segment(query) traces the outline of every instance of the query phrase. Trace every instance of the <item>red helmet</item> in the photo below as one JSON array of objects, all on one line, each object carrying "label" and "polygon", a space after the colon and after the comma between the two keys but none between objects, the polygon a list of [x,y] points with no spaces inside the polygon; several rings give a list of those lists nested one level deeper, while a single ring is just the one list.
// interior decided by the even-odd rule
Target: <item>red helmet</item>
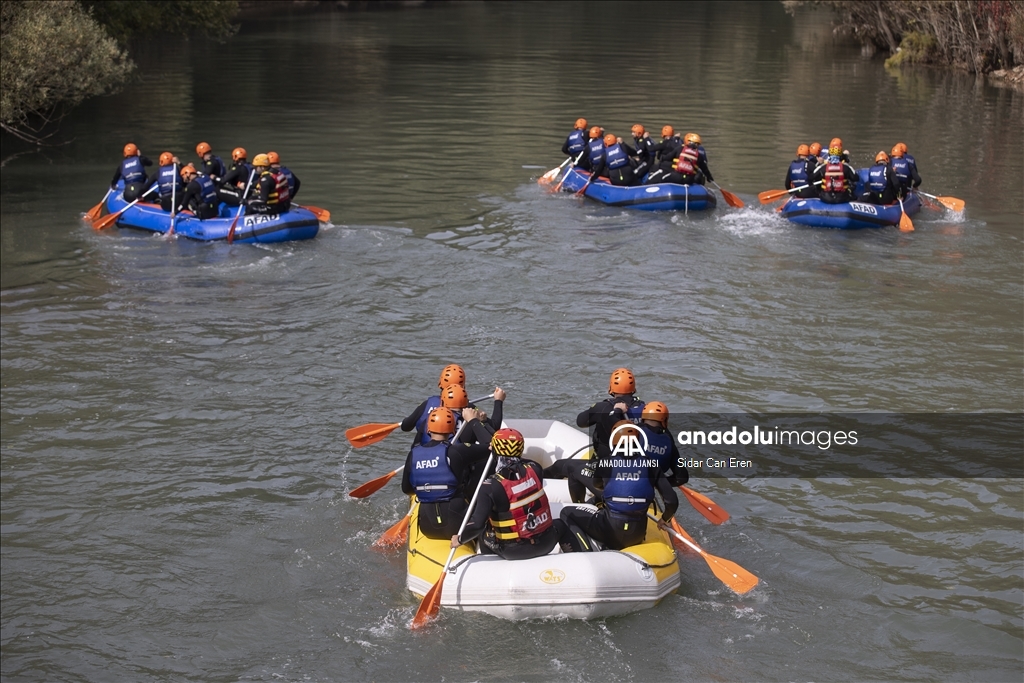
[{"label": "red helmet", "polygon": [[123,155],[125,158],[138,155],[139,151],[136,145],[132,143],[129,143],[124,146],[123,151]]},{"label": "red helmet", "polygon": [[456,419],[452,411],[444,407],[439,407],[432,410],[428,417],[426,428],[427,433],[454,434],[456,426]]},{"label": "red helmet", "polygon": [[211,146],[206,142],[202,142],[197,145],[196,150],[197,155],[201,158],[206,154],[212,151]]},{"label": "red helmet", "polygon": [[159,159],[159,165],[164,166],[172,164],[173,160],[173,154],[170,152],[164,151],[166,152],[161,153]]},{"label": "red helmet", "polygon": [[609,382],[609,394],[616,395],[632,394],[636,392],[635,378],[632,372],[625,368],[618,368],[611,374]]},{"label": "red helmet", "polygon": [[268,160],[270,164],[280,164],[280,158],[277,152],[271,151],[267,153]]},{"label": "red helmet", "polygon": [[461,385],[454,384],[444,388],[441,393],[441,403],[443,407],[453,409],[461,409],[469,406],[468,396],[465,390]]},{"label": "red helmet", "polygon": [[642,411],[641,418],[645,420],[651,420],[659,422],[666,427],[669,416],[669,411],[666,405],[659,401],[654,401],[646,404]]},{"label": "red helmet", "polygon": [[588,123],[585,118],[578,118],[575,123],[574,128],[576,129],[583,130],[587,128]]},{"label": "red helmet", "polygon": [[592,126],[589,131],[589,137],[592,139],[599,138],[602,133],[602,129],[598,126]]},{"label": "red helmet", "polygon": [[645,129],[643,125],[639,124],[634,124],[631,130],[634,136],[639,137],[645,133]]},{"label": "red helmet", "polygon": [[663,127],[661,132],[663,137],[669,137],[673,136],[674,132],[674,128],[670,125],[667,125]]},{"label": "red helmet", "polygon": [[462,367],[456,364],[449,364],[442,369],[439,379],[438,386],[441,388],[455,384],[465,386],[466,376]]},{"label": "red helmet", "polygon": [[798,146],[796,153],[798,157],[806,156],[810,154],[810,150],[807,144],[802,144]]},{"label": "red helmet", "polygon": [[609,133],[604,136],[603,140],[605,147],[609,147],[615,144],[617,140],[616,135]]},{"label": "red helmet", "polygon": [[525,441],[523,436],[519,431],[509,428],[503,428],[494,433],[490,445],[492,452],[496,455],[503,457],[522,457],[525,449]]},{"label": "red helmet", "polygon": [[232,152],[232,160],[235,161],[243,160],[247,158],[247,154],[245,149],[240,147],[236,147]]}]

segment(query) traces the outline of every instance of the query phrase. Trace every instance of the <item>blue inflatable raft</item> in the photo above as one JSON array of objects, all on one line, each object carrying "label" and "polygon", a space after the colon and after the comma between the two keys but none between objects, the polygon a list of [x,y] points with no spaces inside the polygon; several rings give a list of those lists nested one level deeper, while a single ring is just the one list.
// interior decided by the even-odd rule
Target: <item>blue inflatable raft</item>
[{"label": "blue inflatable raft", "polygon": [[[612,185],[607,179],[599,178],[587,186],[584,195],[609,206],[621,207],[649,211],[702,211],[714,208],[717,203],[716,196],[702,185],[686,185],[666,183],[625,187]],[[571,168],[562,185],[564,191],[579,192],[590,178],[591,173],[575,168]]]},{"label": "blue inflatable raft", "polygon": [[[922,204],[917,194],[912,192],[903,201],[902,210],[899,203],[884,205],[859,202],[848,202],[837,204],[829,204],[815,198],[810,199],[792,198],[782,208],[781,215],[794,223],[816,227],[846,229],[878,228],[898,225],[903,211],[912,216],[920,211]],[[854,194],[858,196],[863,194],[867,179],[868,169],[859,169],[860,182],[856,186]]]},{"label": "blue inflatable raft", "polygon": [[[275,215],[252,214],[238,217],[233,241],[248,243],[269,243],[310,239],[317,235],[320,223],[316,215],[307,210],[293,206],[291,210],[283,214]],[[175,235],[203,241],[226,240],[229,231],[238,209],[222,203],[219,207],[219,217],[201,220],[189,211],[180,212],[175,219]],[[140,201],[119,216],[116,223],[120,227],[126,227],[167,234],[170,228],[171,215],[157,204]],[[129,205],[123,198],[120,183],[116,191],[111,192],[106,201],[107,213],[115,213]]]}]

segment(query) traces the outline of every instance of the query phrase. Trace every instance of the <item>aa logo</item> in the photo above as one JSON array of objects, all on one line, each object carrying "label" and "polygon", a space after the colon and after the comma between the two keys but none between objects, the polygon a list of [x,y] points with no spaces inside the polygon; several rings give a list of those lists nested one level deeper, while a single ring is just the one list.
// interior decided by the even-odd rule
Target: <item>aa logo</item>
[{"label": "aa logo", "polygon": [[635,457],[641,457],[645,455],[648,447],[648,440],[645,432],[630,423],[623,423],[614,428],[609,439],[609,445],[612,456]]}]

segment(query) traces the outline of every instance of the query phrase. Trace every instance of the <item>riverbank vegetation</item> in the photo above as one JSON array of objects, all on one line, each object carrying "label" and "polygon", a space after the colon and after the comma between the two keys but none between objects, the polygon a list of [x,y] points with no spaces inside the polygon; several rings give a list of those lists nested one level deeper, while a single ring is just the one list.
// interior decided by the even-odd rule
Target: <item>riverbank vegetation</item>
[{"label": "riverbank vegetation", "polygon": [[873,3],[860,0],[820,0],[812,2],[787,0],[783,3],[789,12],[802,5],[829,7],[836,15],[835,32],[852,36],[863,43],[888,52],[887,66],[894,67],[912,63],[923,63],[946,66],[980,74],[1024,65],[1024,3],[1017,0],[881,0]]},{"label": "riverbank vegetation", "polygon": [[135,67],[130,57],[132,40],[146,36],[200,34],[218,38],[228,37],[235,30],[230,21],[238,11],[237,0],[3,0],[0,4],[0,128],[20,139],[40,145],[53,131],[53,125],[86,98],[116,91],[129,79]]}]

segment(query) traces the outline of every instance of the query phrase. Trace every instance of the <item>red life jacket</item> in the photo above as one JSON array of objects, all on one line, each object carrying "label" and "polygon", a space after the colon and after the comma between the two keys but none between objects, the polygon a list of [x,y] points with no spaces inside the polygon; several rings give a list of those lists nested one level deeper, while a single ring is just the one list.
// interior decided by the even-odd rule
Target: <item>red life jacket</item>
[{"label": "red life jacket", "polygon": [[508,479],[499,474],[495,474],[495,479],[501,484],[509,500],[509,511],[505,513],[493,513],[489,521],[495,532],[496,539],[501,542],[529,540],[547,531],[553,524],[552,514],[547,497],[543,489],[543,482],[533,469],[521,464],[516,468],[522,479]]},{"label": "red life jacket", "polygon": [[822,189],[829,192],[841,193],[845,191],[846,187],[843,164],[839,163],[830,163],[826,164]]},{"label": "red life jacket", "polygon": [[271,192],[267,202],[270,205],[286,203],[290,201],[290,190],[286,176],[282,173],[269,171],[270,174],[275,183],[275,189]]},{"label": "red life jacket", "polygon": [[683,149],[679,157],[675,168],[676,172],[686,175],[693,175],[698,167],[697,164],[699,157],[698,151],[686,145]]}]

